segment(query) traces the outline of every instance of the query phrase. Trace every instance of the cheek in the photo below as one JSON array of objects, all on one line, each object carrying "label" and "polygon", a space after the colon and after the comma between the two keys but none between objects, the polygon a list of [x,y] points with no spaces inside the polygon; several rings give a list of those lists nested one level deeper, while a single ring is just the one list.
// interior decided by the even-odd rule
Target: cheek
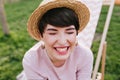
[{"label": "cheek", "polygon": [[72,44],[70,45],[73,45],[73,47],[76,43],[76,39],[72,39],[68,41]]},{"label": "cheek", "polygon": [[54,38],[56,37],[50,37],[48,36],[43,39],[43,40],[45,44],[46,47],[50,47],[54,44],[56,39]]},{"label": "cheek", "polygon": [[69,42],[71,42],[73,44],[77,43],[76,42],[76,36],[72,36],[68,38]]}]

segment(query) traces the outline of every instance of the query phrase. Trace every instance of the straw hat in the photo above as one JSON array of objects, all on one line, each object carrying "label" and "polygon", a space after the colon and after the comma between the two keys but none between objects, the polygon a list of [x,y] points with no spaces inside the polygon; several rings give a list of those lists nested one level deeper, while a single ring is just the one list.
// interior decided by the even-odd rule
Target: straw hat
[{"label": "straw hat", "polygon": [[90,14],[88,9],[84,4],[79,1],[75,0],[43,0],[43,2],[41,2],[41,3],[38,7],[32,14],[29,19],[27,24],[28,28],[27,28],[30,35],[35,39],[39,41],[41,39],[39,29],[38,31],[38,27],[37,25],[39,20],[40,20],[44,13],[51,9],[60,7],[64,7],[72,9],[74,11],[76,11],[74,12],[78,15],[80,28],[78,32],[80,32],[84,29],[87,24],[89,20]]}]

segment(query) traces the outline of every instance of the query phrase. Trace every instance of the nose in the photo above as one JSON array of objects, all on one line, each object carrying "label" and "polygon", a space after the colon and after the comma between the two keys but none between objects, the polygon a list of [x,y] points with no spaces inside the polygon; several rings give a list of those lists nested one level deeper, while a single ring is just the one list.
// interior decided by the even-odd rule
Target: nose
[{"label": "nose", "polygon": [[67,36],[66,38],[65,34],[60,35],[57,37],[59,37],[58,40],[57,40],[60,45],[65,45],[67,42]]}]

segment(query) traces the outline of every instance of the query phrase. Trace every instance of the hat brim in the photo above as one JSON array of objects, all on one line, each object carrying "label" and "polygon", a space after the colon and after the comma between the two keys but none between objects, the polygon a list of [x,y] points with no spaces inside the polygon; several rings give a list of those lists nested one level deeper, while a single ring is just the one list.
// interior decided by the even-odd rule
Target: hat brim
[{"label": "hat brim", "polygon": [[63,7],[69,8],[73,10],[78,15],[80,28],[78,31],[79,32],[80,32],[84,29],[88,22],[89,21],[90,13],[88,9],[84,4],[79,1],[76,1],[72,0],[74,1],[64,0],[57,0],[59,1],[55,0],[57,1],[52,1],[47,3],[43,5],[40,5],[32,14],[28,20],[27,27],[29,34],[35,39],[39,41],[41,38],[40,33],[38,29],[38,21],[40,20],[44,13],[45,13],[49,10],[54,8]]}]

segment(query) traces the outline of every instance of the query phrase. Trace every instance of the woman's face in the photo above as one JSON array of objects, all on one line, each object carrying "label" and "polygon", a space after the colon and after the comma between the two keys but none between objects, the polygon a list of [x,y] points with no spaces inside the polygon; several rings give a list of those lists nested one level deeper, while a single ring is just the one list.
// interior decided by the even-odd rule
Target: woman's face
[{"label": "woman's face", "polygon": [[52,61],[52,62],[57,61],[63,61],[67,59],[73,51],[75,46],[76,40],[76,31],[75,26],[71,25],[72,26],[67,26],[63,28],[59,27],[56,27],[48,24],[44,31],[42,39],[43,40],[45,44],[45,48],[49,57]]}]

